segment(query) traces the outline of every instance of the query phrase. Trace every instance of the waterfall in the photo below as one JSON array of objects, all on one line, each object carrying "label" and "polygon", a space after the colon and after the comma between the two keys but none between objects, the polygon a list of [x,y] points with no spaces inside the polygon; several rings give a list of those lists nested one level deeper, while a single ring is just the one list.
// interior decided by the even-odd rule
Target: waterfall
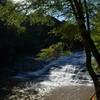
[{"label": "waterfall", "polygon": [[78,52],[74,52],[69,56],[62,57],[54,61],[53,61],[46,65],[40,70],[38,70],[34,72],[28,72],[23,74],[19,74],[13,77],[16,78],[17,78],[25,80],[29,79],[34,81],[37,83],[33,86],[31,84],[30,88],[26,89],[27,90],[32,88],[33,87],[38,91],[41,93],[39,94],[44,94],[51,91],[51,90],[56,88],[57,87],[65,86],[78,85],[92,85],[92,81],[89,75],[85,66],[85,55],[84,51],[80,51]]}]

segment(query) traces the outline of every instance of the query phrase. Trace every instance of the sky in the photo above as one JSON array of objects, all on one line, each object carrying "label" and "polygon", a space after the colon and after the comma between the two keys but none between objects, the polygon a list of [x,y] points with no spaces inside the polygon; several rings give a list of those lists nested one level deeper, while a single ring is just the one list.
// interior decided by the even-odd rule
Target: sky
[{"label": "sky", "polygon": [[[63,16],[58,17],[55,15],[54,17],[61,21],[65,20],[65,17]],[[14,1],[16,3],[26,1],[24,0],[11,0]]]},{"label": "sky", "polygon": [[15,2],[15,3],[24,1],[26,0],[11,0]]}]

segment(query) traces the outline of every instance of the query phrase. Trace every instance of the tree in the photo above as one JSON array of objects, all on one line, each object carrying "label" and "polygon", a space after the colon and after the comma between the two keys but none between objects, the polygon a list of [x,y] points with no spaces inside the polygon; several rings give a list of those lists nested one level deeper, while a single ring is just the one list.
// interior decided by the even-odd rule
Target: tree
[{"label": "tree", "polygon": [[[79,26],[80,31],[82,39],[83,39],[84,47],[85,45],[86,57],[86,64],[88,71],[92,78],[95,86],[97,97],[98,100],[100,100],[100,84],[98,79],[91,65],[91,51],[96,60],[98,64],[98,65],[100,69],[100,56],[99,52],[94,44],[94,43],[90,36],[90,28],[89,17],[87,5],[86,0],[84,0],[84,5],[85,5],[84,7],[82,3],[81,0],[77,1],[79,0],[69,0],[70,3],[74,13],[76,19]],[[83,11],[83,10],[85,7],[86,20]]]},{"label": "tree", "polygon": [[[96,46],[98,49],[99,51],[100,49],[100,13],[98,13],[97,13],[95,17],[92,19],[94,23],[93,22],[93,26],[94,26],[92,30],[92,34],[91,34]],[[100,8],[96,10],[99,10],[98,12],[100,11]]]},{"label": "tree", "polygon": [[[67,49],[69,48],[69,50],[75,50],[75,48],[77,49],[81,49],[82,51],[83,48],[82,43],[82,39],[81,39],[78,27],[78,25],[72,23],[67,21],[62,22],[58,27],[57,27],[50,31],[49,34],[52,34],[59,37],[60,39],[64,44]],[[74,47],[75,43],[79,44],[81,45],[79,45],[75,47]]]},{"label": "tree", "polygon": [[9,65],[12,61],[13,63],[14,57],[16,54],[17,49],[16,48],[19,42],[18,39],[19,41],[20,34],[24,29],[25,28],[21,25],[24,19],[25,19],[24,14],[16,10],[15,11],[15,7],[14,4],[10,1],[9,1],[5,4],[7,5],[0,5],[0,57],[1,55],[0,59],[1,63],[0,61],[1,74],[0,72],[1,76],[0,74],[1,78],[3,74],[5,76],[9,77],[8,76],[7,74],[9,70],[8,69],[8,63]]},{"label": "tree", "polygon": [[[32,11],[37,14],[43,14],[45,16],[50,15],[55,16],[67,16],[67,19],[71,19],[70,21],[72,21],[72,20],[71,16],[74,15],[73,20],[74,18],[74,23],[77,23],[79,28],[80,34],[82,38],[84,45],[86,53],[86,65],[89,73],[93,80],[95,86],[97,97],[98,100],[100,100],[100,83],[98,78],[91,65],[91,56],[92,54],[95,58],[97,63],[98,63],[98,67],[100,68],[100,54],[93,41],[90,34],[91,32],[90,16],[88,15],[90,14],[89,9],[87,6],[87,4],[90,4],[90,1],[86,0],[26,0],[29,1],[29,2],[25,4],[17,5],[16,8],[12,6],[7,7],[7,6],[2,10],[3,7],[1,5],[1,9],[2,13],[0,14],[1,20],[0,19],[1,23],[0,25],[2,26],[2,24],[5,25],[3,22],[4,22],[6,21],[7,27],[8,30],[9,26],[14,26],[16,26],[12,28],[15,28],[22,29],[23,31],[23,27],[21,28],[21,24],[23,23],[22,18],[23,20],[23,15],[29,15],[31,11]],[[29,29],[29,31],[27,27],[27,33],[31,31],[33,33],[32,29],[34,25]],[[17,12],[14,10],[12,10],[13,8],[17,10]],[[16,17],[18,17],[18,20],[15,20]],[[22,11],[20,15],[19,12],[21,11]],[[38,20],[40,25],[40,23],[41,21]],[[38,33],[41,34],[41,32]],[[0,3],[2,4],[1,1]],[[29,38],[31,37],[30,35]],[[10,12],[9,10],[10,8]],[[21,15],[22,13],[22,17]],[[2,19],[3,21],[2,23]],[[32,22],[31,24],[33,24]],[[15,31],[14,33],[16,33]],[[11,28],[13,27],[10,27]]]},{"label": "tree", "polygon": [[[88,4],[91,2],[87,0],[61,0],[56,1],[58,0],[52,0],[47,2],[47,0],[43,1],[45,0],[40,0],[41,2],[40,4],[36,3],[39,5],[39,8],[44,8],[42,9],[46,8],[47,11],[50,12],[59,12],[63,11],[63,13],[65,16],[67,12],[70,13],[70,12],[68,11],[72,11],[74,12],[70,14],[73,14],[74,15],[77,23],[79,27],[81,37],[82,37],[86,53],[86,66],[90,75],[92,78],[95,86],[97,97],[98,100],[100,100],[100,86],[99,79],[98,79],[96,74],[93,69],[91,65],[91,54],[93,55],[96,60],[97,64],[98,62],[98,66],[100,69],[100,54],[94,43],[94,42],[91,37],[90,32],[91,32],[90,25],[90,20],[89,20],[90,18],[89,13],[90,15],[89,11],[89,7],[88,9],[87,4]],[[38,2],[38,0],[35,1],[36,2]],[[33,5],[34,3],[34,2],[33,0]],[[49,10],[47,10],[48,9],[49,7]],[[52,11],[51,10],[52,8]]]}]

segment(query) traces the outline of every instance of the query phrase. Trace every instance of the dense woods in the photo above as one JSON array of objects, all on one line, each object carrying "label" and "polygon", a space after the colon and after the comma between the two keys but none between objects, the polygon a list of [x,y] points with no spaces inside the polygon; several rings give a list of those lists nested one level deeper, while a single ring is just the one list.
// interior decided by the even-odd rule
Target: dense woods
[{"label": "dense woods", "polygon": [[[0,51],[1,59],[1,68],[7,67],[7,64],[13,63],[12,62],[17,55],[21,55],[27,53],[25,54],[39,55],[38,53],[43,49],[46,49],[45,53],[46,51],[48,54],[49,50],[52,54],[53,51],[51,51],[49,46],[54,45],[54,44],[61,48],[58,52],[62,52],[68,50],[82,49],[82,45],[81,41],[77,38],[75,41],[75,36],[77,37],[78,35],[78,28],[76,31],[77,26],[75,26],[75,25],[65,21],[65,22],[60,21],[57,19],[49,15],[45,16],[43,14],[37,13],[32,13],[28,15],[20,11],[16,10],[17,7],[10,1],[8,1],[6,5],[0,5],[0,43],[1,53]],[[69,36],[67,36],[66,31],[67,28],[68,32]],[[77,47],[73,44],[78,44],[81,46],[77,46]],[[62,46],[58,44],[60,43],[57,42],[61,42]],[[71,35],[73,34],[71,33],[75,33],[75,35]],[[55,48],[54,51],[56,51]],[[55,57],[57,55],[56,53]],[[71,29],[74,28],[73,30]],[[70,36],[70,40],[69,38]],[[63,32],[64,31],[66,32]]]},{"label": "dense woods", "polygon": [[[86,54],[86,65],[89,72],[94,82],[95,88],[96,88],[97,100],[100,100],[100,88],[100,84],[99,79],[96,74],[95,71],[94,67],[92,67],[91,62],[91,56],[94,56],[96,64],[96,69],[100,70],[100,52],[99,54],[100,48],[100,18],[99,7],[100,3],[99,0],[94,0],[90,1],[86,0],[67,0],[69,1],[63,0],[50,0],[52,1],[46,0],[37,0],[33,1],[31,0],[27,0],[27,3],[23,4],[17,3],[16,4],[9,0],[5,3],[0,2],[0,55],[0,68],[1,78],[4,74],[4,72],[6,72],[5,76],[8,76],[9,72],[9,68],[8,66],[14,62],[17,56],[24,55],[34,55],[34,56],[39,58],[40,59],[44,59],[53,60],[70,53],[71,51],[85,50]],[[61,16],[65,17],[61,21]]]}]

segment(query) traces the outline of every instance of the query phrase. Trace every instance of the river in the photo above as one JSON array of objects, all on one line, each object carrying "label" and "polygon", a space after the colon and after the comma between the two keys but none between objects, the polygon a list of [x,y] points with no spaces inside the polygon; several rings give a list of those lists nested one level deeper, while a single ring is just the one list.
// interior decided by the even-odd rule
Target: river
[{"label": "river", "polygon": [[[91,86],[93,84],[92,80],[89,75],[85,66],[85,55],[84,51],[80,51],[78,52],[74,52],[69,56],[65,56],[51,62],[46,65],[41,69],[34,72],[33,71],[31,72],[19,73],[15,76],[13,76],[13,79],[18,79],[26,81],[22,83],[15,87],[14,88],[13,90],[17,90],[15,88],[19,89],[17,91],[21,92],[23,94],[29,94],[31,99],[28,100],[32,100],[43,97],[46,93],[48,93],[54,89],[58,87],[69,86],[75,86],[84,85]],[[36,92],[35,93],[35,95],[31,95],[32,91]],[[15,100],[11,98],[15,98],[11,96],[10,98],[10,100]],[[13,95],[13,96],[18,97],[18,94]],[[22,100],[24,100],[23,98]]]}]

